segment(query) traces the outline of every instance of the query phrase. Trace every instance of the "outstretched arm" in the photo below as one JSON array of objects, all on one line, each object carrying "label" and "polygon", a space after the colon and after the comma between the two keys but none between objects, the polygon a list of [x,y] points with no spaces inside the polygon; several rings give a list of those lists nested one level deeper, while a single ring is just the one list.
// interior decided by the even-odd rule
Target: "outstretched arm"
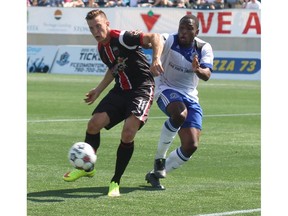
[{"label": "outstretched arm", "polygon": [[150,67],[150,69],[151,73],[155,76],[157,76],[164,72],[160,58],[163,50],[163,40],[161,35],[157,33],[144,33],[143,36],[143,47],[152,47],[153,52],[152,63]]},{"label": "outstretched arm", "polygon": [[99,96],[103,91],[114,79],[114,78],[110,69],[109,68],[106,72],[106,73],[102,80],[98,85],[98,86],[92,89],[87,93],[86,94],[84,100],[88,105],[92,104]]}]

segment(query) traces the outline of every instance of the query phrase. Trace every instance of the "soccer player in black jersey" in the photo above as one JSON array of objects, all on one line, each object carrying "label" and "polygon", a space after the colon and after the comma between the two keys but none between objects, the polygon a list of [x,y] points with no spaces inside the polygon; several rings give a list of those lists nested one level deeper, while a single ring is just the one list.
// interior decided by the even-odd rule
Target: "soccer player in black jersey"
[{"label": "soccer player in black jersey", "polygon": [[[147,121],[149,111],[153,100],[155,83],[154,82],[153,76],[163,72],[160,56],[163,49],[163,43],[162,38],[159,34],[153,33],[144,33],[136,31],[123,31],[110,29],[110,24],[105,13],[101,10],[98,9],[88,12],[86,18],[87,23],[92,34],[98,43],[98,51],[103,62],[107,65],[108,69],[104,77],[98,86],[89,91],[86,95],[85,102],[89,105],[93,103],[110,83],[115,79],[115,85],[103,99],[102,99],[93,112],[87,126],[85,141],[93,147],[96,153],[100,143],[100,132],[103,127],[108,130],[119,123],[125,120],[121,134],[121,138],[117,153],[115,172],[110,182],[108,196],[114,197],[120,196],[119,187],[121,178],[132,156],[134,148],[134,139],[137,132]],[[92,170],[80,170],[76,169],[71,172],[66,173],[63,178],[66,181],[74,181],[84,176],[91,177],[95,175],[95,170],[93,166]],[[147,47],[152,45],[153,53],[153,58],[150,66],[143,52],[141,47]]]}]

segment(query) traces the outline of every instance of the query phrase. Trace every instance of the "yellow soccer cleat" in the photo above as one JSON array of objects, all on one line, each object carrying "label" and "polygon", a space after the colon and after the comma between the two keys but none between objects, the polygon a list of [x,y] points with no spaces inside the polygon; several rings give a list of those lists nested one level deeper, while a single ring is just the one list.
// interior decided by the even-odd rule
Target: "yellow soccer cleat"
[{"label": "yellow soccer cleat", "polygon": [[67,172],[65,175],[64,173],[63,180],[67,182],[72,182],[82,177],[93,177],[95,175],[96,171],[95,169],[91,170],[93,171],[87,172],[84,170],[76,169],[70,172]]},{"label": "yellow soccer cleat", "polygon": [[119,197],[120,195],[119,187],[118,183],[117,183],[113,181],[113,182],[110,183],[109,188],[108,196],[111,197]]}]

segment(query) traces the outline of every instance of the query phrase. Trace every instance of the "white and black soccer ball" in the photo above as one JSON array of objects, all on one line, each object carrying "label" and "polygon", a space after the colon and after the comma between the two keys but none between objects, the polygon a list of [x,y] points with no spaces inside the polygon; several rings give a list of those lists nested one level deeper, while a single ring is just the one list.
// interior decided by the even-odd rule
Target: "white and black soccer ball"
[{"label": "white and black soccer ball", "polygon": [[84,142],[75,142],[77,143],[73,144],[69,151],[68,156],[69,161],[72,165],[74,167],[78,169],[84,170],[88,170],[92,168],[96,162],[97,158],[97,157],[92,146]]}]

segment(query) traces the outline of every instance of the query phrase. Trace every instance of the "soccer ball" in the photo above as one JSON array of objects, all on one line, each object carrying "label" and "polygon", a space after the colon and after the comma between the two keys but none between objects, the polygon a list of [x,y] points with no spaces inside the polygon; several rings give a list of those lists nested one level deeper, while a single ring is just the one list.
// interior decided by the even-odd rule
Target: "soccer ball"
[{"label": "soccer ball", "polygon": [[75,169],[87,170],[91,169],[94,165],[97,159],[97,157],[95,153],[94,154],[94,149],[88,144],[84,142],[75,142],[77,143],[73,144],[69,151],[68,156],[69,161],[73,167],[77,168]]}]

